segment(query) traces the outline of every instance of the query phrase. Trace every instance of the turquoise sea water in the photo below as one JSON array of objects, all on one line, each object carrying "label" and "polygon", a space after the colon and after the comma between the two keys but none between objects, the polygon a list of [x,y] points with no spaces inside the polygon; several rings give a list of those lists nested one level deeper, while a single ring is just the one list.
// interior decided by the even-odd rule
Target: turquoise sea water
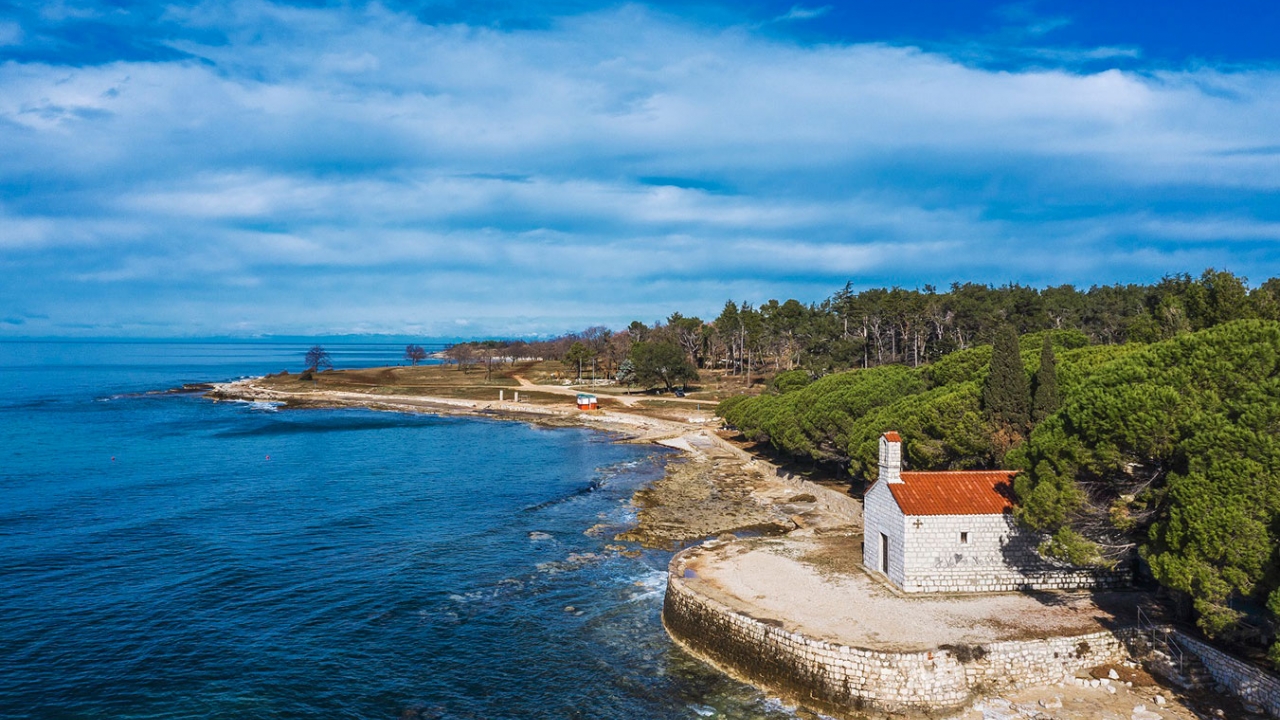
[{"label": "turquoise sea water", "polygon": [[[613,533],[586,534],[597,523],[621,527],[633,519],[627,499],[637,487],[661,475],[665,455],[656,448],[615,444],[605,435],[584,430],[535,428],[519,423],[347,410],[277,410],[240,403],[215,403],[190,395],[139,394],[176,385],[298,368],[305,347],[284,344],[74,343],[0,342],[0,717],[69,718],[792,718],[775,702],[698,664],[672,645],[659,624],[666,553],[650,551],[631,559],[605,549]],[[394,364],[403,346],[331,346],[339,367]]]}]

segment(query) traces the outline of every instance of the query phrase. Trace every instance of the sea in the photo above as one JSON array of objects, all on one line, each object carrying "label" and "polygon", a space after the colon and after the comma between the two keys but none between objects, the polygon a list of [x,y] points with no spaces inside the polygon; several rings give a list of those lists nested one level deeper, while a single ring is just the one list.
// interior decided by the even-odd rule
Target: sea
[{"label": "sea", "polygon": [[[301,369],[307,343],[268,342],[0,341],[0,718],[392,718],[408,720],[551,718],[658,720],[681,718],[795,718],[792,709],[689,658],[668,639],[659,621],[668,551],[620,552],[612,536],[635,520],[631,493],[660,476],[669,456],[659,448],[616,443],[608,434],[582,429],[546,429],[518,422],[356,410],[283,409],[271,404],[212,402],[197,394],[162,392],[182,385]],[[398,364],[404,345],[346,343],[328,347],[338,368]]]}]

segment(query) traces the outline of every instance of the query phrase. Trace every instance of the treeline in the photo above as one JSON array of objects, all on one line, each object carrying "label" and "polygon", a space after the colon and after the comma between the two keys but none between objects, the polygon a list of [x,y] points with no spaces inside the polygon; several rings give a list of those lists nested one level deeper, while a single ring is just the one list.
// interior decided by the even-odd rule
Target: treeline
[{"label": "treeline", "polygon": [[[987,414],[982,399],[992,360],[992,345],[983,345],[956,352],[934,363],[916,368],[894,365],[836,373],[811,381],[806,370],[787,371],[775,377],[768,392],[759,396],[740,395],[721,402],[717,413],[753,441],[768,442],[783,453],[845,468],[854,480],[873,481],[878,461],[878,437],[887,430],[898,430],[909,440],[903,457],[909,466],[924,469],[961,469],[997,467],[1009,445],[998,442],[1003,423]],[[1079,330],[1032,333],[1015,341],[1022,367],[1029,377],[1038,369],[1046,339],[1055,352],[1056,376],[1060,394],[1080,377],[1083,368],[1140,346],[1092,346]]]},{"label": "treeline", "polygon": [[581,333],[573,333],[544,341],[503,341],[493,340],[457,344],[447,349],[445,355],[465,371],[472,365],[482,365],[488,379],[498,365],[526,360],[557,359],[576,367],[577,379],[612,379],[627,386],[662,387],[668,390],[698,379],[697,369],[688,359],[671,325],[648,328],[636,321],[626,330],[616,333],[602,326],[592,327]]},{"label": "treeline", "polygon": [[972,283],[954,284],[944,293],[928,285],[922,289],[882,288],[854,291],[850,285],[818,304],[771,300],[758,306],[728,301],[717,318],[705,320],[676,313],[650,326],[638,321],[618,332],[600,326],[545,341],[511,341],[466,344],[488,347],[490,354],[564,359],[578,346],[605,376],[614,376],[636,342],[654,342],[677,346],[697,369],[721,369],[750,381],[769,374],[802,368],[815,377],[839,370],[897,364],[919,367],[957,351],[991,342],[999,326],[1012,325],[1020,335],[1049,330],[1076,330],[1091,344],[1116,345],[1132,341],[1152,342],[1234,320],[1253,318],[1280,320],[1280,278],[1272,278],[1251,289],[1245,278],[1209,268],[1197,278],[1187,274],[1167,276],[1156,284],[1095,286],[1084,291],[1068,285],[1039,289],[1017,284],[995,287]]},{"label": "treeline", "polygon": [[1260,320],[1238,320],[1150,343],[1097,345],[1081,330],[1039,332],[1012,341],[1012,351],[982,346],[955,352],[935,363],[915,369],[899,365],[833,374],[811,382],[805,372],[782,372],[767,395],[726,399],[718,412],[746,434],[794,455],[843,464],[856,479],[874,480],[878,435],[891,428],[903,432],[906,465],[921,469],[1008,467],[1024,471],[1016,478],[1017,516],[1023,524],[1045,534],[1044,553],[1077,563],[1108,566],[1142,557],[1156,580],[1186,602],[1205,634],[1247,646],[1268,647],[1271,661],[1280,667],[1280,644],[1274,642],[1280,622],[1280,343],[1280,322]]}]

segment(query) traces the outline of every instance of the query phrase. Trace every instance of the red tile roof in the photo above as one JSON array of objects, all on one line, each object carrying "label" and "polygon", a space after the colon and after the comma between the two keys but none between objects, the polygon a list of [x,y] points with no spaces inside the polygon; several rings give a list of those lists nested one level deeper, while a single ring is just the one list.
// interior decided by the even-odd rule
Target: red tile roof
[{"label": "red tile roof", "polygon": [[901,473],[902,483],[889,483],[888,487],[905,516],[932,515],[964,515],[1001,514],[1011,511],[1013,504],[1012,478],[1018,471],[1002,470],[985,471],[947,471],[935,472],[905,471]]},{"label": "red tile roof", "polygon": [[901,437],[897,432],[893,431],[888,432],[884,433],[883,438],[891,442],[901,442]]}]

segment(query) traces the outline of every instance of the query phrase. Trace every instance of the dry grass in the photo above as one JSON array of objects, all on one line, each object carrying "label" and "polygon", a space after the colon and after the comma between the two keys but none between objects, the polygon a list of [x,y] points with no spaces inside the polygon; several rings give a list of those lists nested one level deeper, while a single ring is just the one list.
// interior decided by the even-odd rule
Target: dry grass
[{"label": "dry grass", "polygon": [[380,386],[435,388],[444,386],[463,387],[513,387],[519,384],[511,375],[516,374],[508,367],[486,379],[486,373],[481,369],[472,369],[467,373],[450,366],[389,367],[326,371],[314,374],[311,381],[300,381],[301,374],[269,376],[267,383],[283,386],[309,384],[321,389],[336,390],[357,390],[361,387]]},{"label": "dry grass", "polygon": [[[489,374],[480,366],[464,371],[453,365],[430,365],[334,370],[311,374],[310,380],[302,380],[300,373],[267,376],[259,383],[266,388],[295,393],[303,391],[336,391],[412,397],[417,396],[484,401],[497,400],[499,391],[504,391],[504,399],[510,401],[515,391],[519,391],[521,401],[536,405],[572,405],[572,397],[522,388],[517,376],[537,385],[566,386],[577,379],[577,368],[558,361],[526,361],[495,367]],[[699,383],[690,387],[686,398],[703,404],[676,401],[669,395],[645,395],[643,391],[633,388],[607,386],[591,388],[600,400],[600,409],[618,409],[623,405],[617,398],[642,396],[628,411],[661,419],[686,421],[691,414],[714,412],[716,404],[722,399],[743,393],[758,394],[764,387],[763,382],[755,382],[750,388],[744,387],[744,378],[727,375],[721,371],[703,371]]]},{"label": "dry grass", "polygon": [[[495,367],[487,380],[484,367],[474,366],[463,372],[454,365],[428,365],[334,370],[317,373],[315,377],[319,382],[339,385],[384,384],[407,386],[470,385],[515,386],[514,376],[519,375],[536,384],[558,385],[571,384],[577,382],[577,367],[557,361],[525,361],[512,364],[503,364]],[[730,375],[722,371],[702,370],[698,381],[689,384],[687,397],[715,402],[741,394],[757,395],[765,389],[767,382],[762,377],[754,377],[751,386],[746,386],[744,377]],[[597,391],[608,394],[644,394],[644,389],[614,386],[601,386]],[[296,382],[299,374],[272,376],[281,383]],[[589,369],[583,371],[583,381],[589,380],[591,376]],[[597,377],[602,379],[606,377],[602,370],[598,370]]]},{"label": "dry grass", "polygon": [[312,380],[301,380],[302,374],[274,375],[263,379],[260,384],[267,388],[293,392],[306,390],[352,392],[410,397],[425,396],[474,400],[497,400],[500,390],[508,401],[513,400],[515,391],[519,391],[521,401],[541,405],[555,405],[571,403],[572,399],[564,396],[534,391],[519,390],[521,384],[513,376],[528,370],[534,363],[522,363],[512,366],[504,366],[487,377],[483,369],[472,369],[467,373],[452,366],[390,367],[327,371],[313,374]]},{"label": "dry grass", "polygon": [[813,567],[825,575],[846,575],[862,572],[863,547],[863,534],[837,534],[832,535],[818,536],[815,548],[799,556],[799,560]]}]

